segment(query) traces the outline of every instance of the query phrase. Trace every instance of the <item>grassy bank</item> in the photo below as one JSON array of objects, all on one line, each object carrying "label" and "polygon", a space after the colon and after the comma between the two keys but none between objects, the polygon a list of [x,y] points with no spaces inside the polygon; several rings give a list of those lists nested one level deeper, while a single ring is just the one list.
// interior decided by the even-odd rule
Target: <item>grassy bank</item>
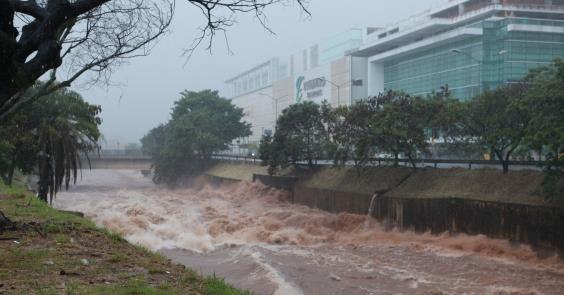
[{"label": "grassy bank", "polygon": [[[321,167],[313,171],[290,171],[289,174],[300,177],[299,185],[305,187],[371,195],[378,191],[388,191],[385,196],[401,198],[462,198],[485,201],[544,206],[553,206],[564,207],[564,197],[548,203],[541,194],[543,177],[542,171],[511,171],[507,174],[503,174],[500,170],[490,169],[479,169],[471,170],[458,168],[448,169],[436,169],[428,168],[415,171],[404,167],[369,167],[359,172],[351,167],[338,168],[330,167]],[[266,174],[266,169],[257,165],[225,162],[220,162],[206,172],[212,176],[251,181],[253,173]]]},{"label": "grassy bank", "polygon": [[252,181],[253,177],[253,174],[267,174],[267,167],[263,167],[257,164],[247,163],[230,162],[224,161],[219,161],[212,166],[204,173],[206,174],[221,178],[236,180],[247,181]]},{"label": "grassy bank", "polygon": [[232,294],[251,294],[231,287],[219,279],[202,277],[193,271],[173,263],[164,257],[137,246],[130,244],[119,236],[97,227],[86,219],[75,214],[58,211],[42,203],[32,196],[21,185],[10,188],[0,184],[0,210],[15,223],[16,227],[8,230],[0,231],[0,294]]},{"label": "grassy bank", "polygon": [[471,170],[457,168],[459,169],[428,169],[415,172],[401,185],[387,194],[391,197],[408,198],[448,198],[453,197],[465,199],[540,206],[553,206],[564,207],[564,198],[560,198],[548,203],[542,195],[543,172],[529,170],[519,171],[511,171],[505,175],[498,170],[490,169],[483,169]]}]

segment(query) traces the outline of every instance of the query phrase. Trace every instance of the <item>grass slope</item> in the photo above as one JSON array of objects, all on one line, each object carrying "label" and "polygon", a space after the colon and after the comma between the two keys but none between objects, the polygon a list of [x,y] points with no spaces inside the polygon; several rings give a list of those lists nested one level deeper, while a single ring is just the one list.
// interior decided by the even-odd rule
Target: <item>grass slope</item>
[{"label": "grass slope", "polygon": [[372,195],[375,191],[389,190],[397,185],[411,173],[409,169],[405,168],[401,168],[383,167],[379,168],[375,167],[368,167],[359,171],[352,167],[344,167],[340,168],[330,167],[322,167],[311,173],[305,174],[301,177],[300,185],[311,188],[316,188],[333,190],[356,193],[368,194]]},{"label": "grass slope", "polygon": [[164,257],[137,246],[130,244],[119,236],[97,227],[89,221],[74,214],[62,212],[47,206],[25,191],[24,186],[6,187],[0,183],[0,209],[9,218],[18,225],[16,230],[0,231],[0,294],[165,294],[218,294],[235,295],[252,293],[237,290],[216,278],[205,278],[188,269],[173,263]]},{"label": "grass slope", "polygon": [[426,198],[448,198],[453,197],[497,202],[547,206],[564,206],[562,199],[549,203],[542,197],[541,189],[544,176],[541,172],[528,170],[520,171],[510,171],[507,175],[498,170],[486,169],[469,170],[465,169],[427,169],[416,171],[399,187],[386,194],[391,197]]},{"label": "grass slope", "polygon": [[[404,167],[368,167],[358,172],[354,167],[337,168],[329,166],[319,168],[313,171],[299,170],[293,170],[283,174],[295,175],[301,178],[299,184],[306,187],[372,195],[374,192],[391,189],[386,195],[391,197],[406,198],[463,198],[486,201],[545,206],[564,207],[564,197],[548,203],[541,193],[544,176],[542,172],[529,170],[519,171],[510,171],[507,175],[496,169],[477,169],[471,170],[458,168],[448,169],[439,169],[425,168],[414,171]],[[253,173],[266,174],[266,168],[258,165],[224,162],[219,162],[210,169],[207,174],[225,178],[251,181]]]},{"label": "grass slope", "polygon": [[216,163],[207,170],[206,169],[205,174],[217,177],[228,179],[246,181],[252,181],[253,177],[253,174],[268,174],[267,167],[260,166],[259,164],[246,163],[228,162],[221,161]]}]

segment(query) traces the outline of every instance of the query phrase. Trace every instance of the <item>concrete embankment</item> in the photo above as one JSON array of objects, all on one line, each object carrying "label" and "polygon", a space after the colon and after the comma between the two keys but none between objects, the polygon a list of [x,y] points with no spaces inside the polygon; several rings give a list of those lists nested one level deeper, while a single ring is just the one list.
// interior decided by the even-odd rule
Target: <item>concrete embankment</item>
[{"label": "concrete embankment", "polygon": [[538,246],[554,248],[564,251],[564,200],[548,202],[539,194],[543,177],[541,173],[534,171],[516,171],[505,175],[496,170],[469,170],[457,169],[441,170],[429,169],[414,171],[405,168],[377,167],[358,171],[353,168],[336,168],[326,167],[311,171],[286,171],[283,175],[268,177],[265,168],[256,165],[220,162],[207,171],[207,175],[217,180],[240,181],[252,181],[256,179],[270,186],[289,189],[293,192],[292,202],[334,213],[345,212],[359,214],[367,214],[372,204],[372,217],[391,227],[419,232],[483,234],[493,238],[501,238]]}]

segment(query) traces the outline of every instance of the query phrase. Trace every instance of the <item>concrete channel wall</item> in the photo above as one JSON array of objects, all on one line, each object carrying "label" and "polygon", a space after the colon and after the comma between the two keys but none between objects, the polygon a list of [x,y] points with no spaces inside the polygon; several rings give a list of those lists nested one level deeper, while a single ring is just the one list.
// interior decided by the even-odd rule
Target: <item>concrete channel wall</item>
[{"label": "concrete channel wall", "polygon": [[[564,253],[564,208],[558,207],[540,206],[484,201],[460,198],[407,198],[389,197],[384,194],[375,198],[372,215],[376,219],[391,227],[418,232],[425,232],[429,231],[435,234],[447,232],[454,233],[464,233],[472,235],[482,234],[492,238],[498,238],[525,243],[535,246],[552,248]],[[333,213],[339,213],[368,214],[373,195],[327,189],[306,187],[300,184],[297,178],[262,175],[254,175],[253,179],[266,185],[291,191],[293,195],[293,202]],[[219,183],[223,181],[217,177],[210,177],[214,182]],[[229,179],[224,181],[230,183],[238,180]]]},{"label": "concrete channel wall", "polygon": [[490,202],[457,198],[424,199],[418,198],[395,198],[382,196],[384,197],[377,197],[374,206],[373,217],[379,220],[384,221],[397,227],[401,230],[413,230],[417,232],[424,232],[429,231],[436,234],[445,232],[470,234],[471,235],[482,234],[492,238],[497,238],[526,243],[536,246],[554,248],[564,251],[564,209],[560,208],[539,206]]},{"label": "concrete channel wall", "polygon": [[[152,164],[150,159],[146,159],[140,158],[141,159],[133,158],[91,158],[90,161],[91,169],[99,170],[147,170],[151,169]],[[86,160],[83,160],[83,166],[88,168],[88,164]]]}]

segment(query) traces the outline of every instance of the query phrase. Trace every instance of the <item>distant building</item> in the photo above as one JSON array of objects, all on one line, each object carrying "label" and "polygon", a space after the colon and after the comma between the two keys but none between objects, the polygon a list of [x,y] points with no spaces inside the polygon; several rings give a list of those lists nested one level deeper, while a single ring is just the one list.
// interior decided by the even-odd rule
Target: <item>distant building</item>
[{"label": "distant building", "polygon": [[[366,76],[366,73],[354,73],[353,64],[357,57],[347,56],[347,52],[360,46],[364,33],[362,29],[351,29],[326,39],[315,45],[290,55],[287,59],[275,58],[265,62],[241,73],[226,81],[229,91],[229,97],[235,105],[245,110],[245,120],[252,125],[252,134],[249,138],[239,139],[239,144],[257,144],[264,133],[274,133],[276,118],[283,110],[294,103],[306,100],[310,100],[320,103],[325,99],[334,105],[345,104],[350,101],[352,97],[363,95],[366,91],[357,92],[355,88],[362,87],[362,83],[355,80],[357,76]],[[357,59],[363,63],[365,59]]]},{"label": "distant building", "polygon": [[523,78],[530,69],[549,64],[557,57],[564,57],[564,0],[452,0],[437,8],[428,10],[407,20],[385,27],[347,30],[291,55],[288,59],[272,59],[226,81],[231,92],[230,97],[235,104],[245,109],[246,120],[252,124],[253,135],[239,142],[257,144],[262,135],[274,131],[276,118],[285,108],[294,103],[307,100],[320,103],[325,99],[334,106],[346,104],[389,90],[402,90],[414,95],[425,95],[448,85],[454,98],[467,99],[504,84],[516,82]]},{"label": "distant building", "polygon": [[548,64],[555,58],[564,56],[564,0],[451,0],[446,5],[426,12],[407,21],[369,32],[365,35],[363,44],[351,56],[364,58],[367,69],[368,91],[365,95],[375,95],[387,89],[402,90],[415,95],[424,95],[447,84],[456,98],[465,99],[478,95],[483,91],[520,80],[526,75],[529,69]]}]

